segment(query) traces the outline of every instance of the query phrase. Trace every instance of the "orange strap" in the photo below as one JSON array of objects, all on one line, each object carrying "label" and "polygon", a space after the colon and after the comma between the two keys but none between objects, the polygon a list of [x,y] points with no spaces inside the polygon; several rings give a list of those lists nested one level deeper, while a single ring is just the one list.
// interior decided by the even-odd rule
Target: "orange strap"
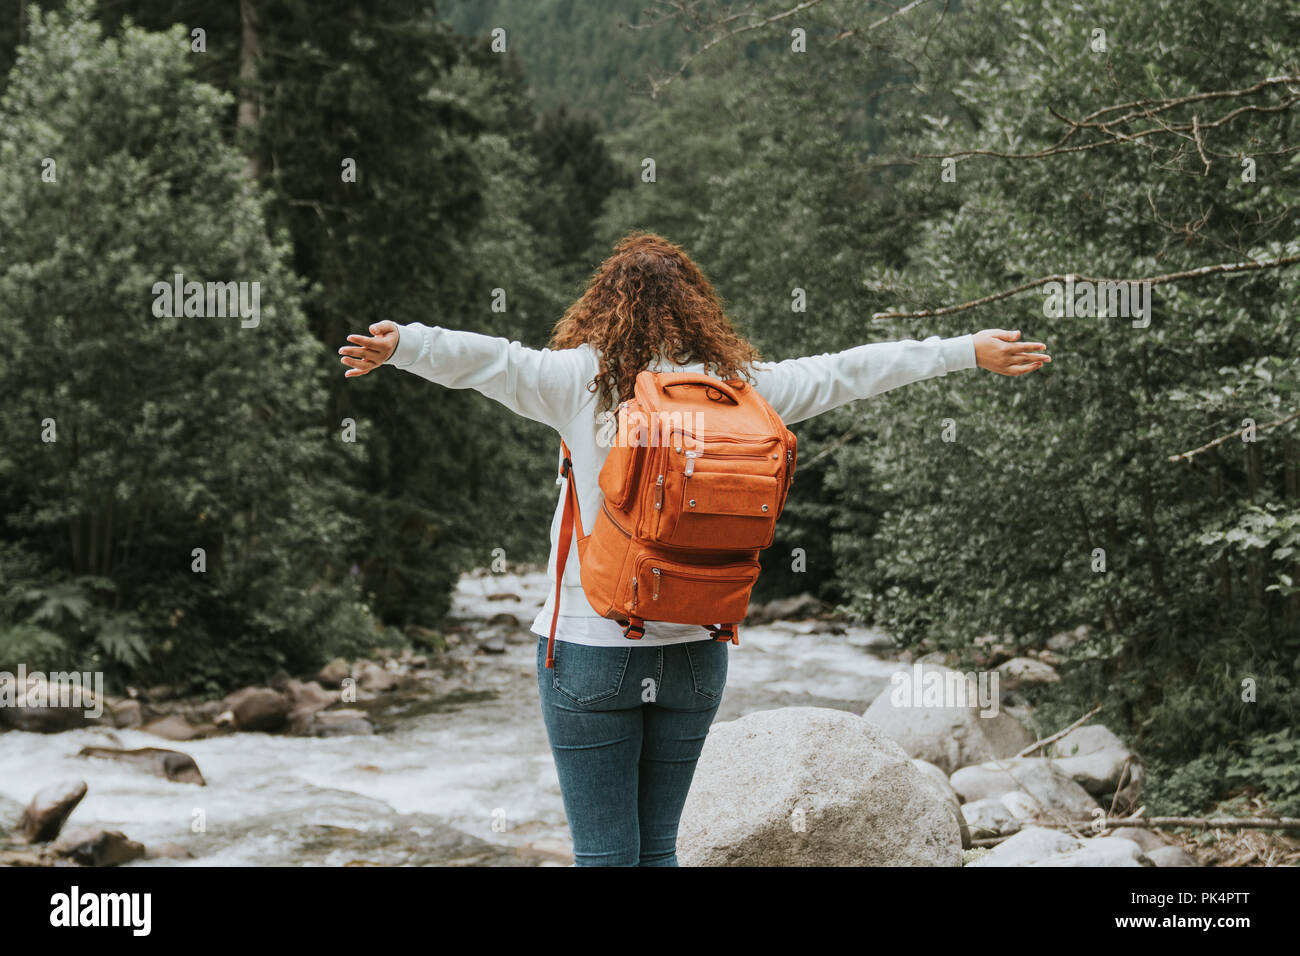
[{"label": "orange strap", "polygon": [[562,441],[561,447],[562,457],[561,473],[566,480],[565,498],[558,541],[558,551],[556,561],[556,588],[553,614],[547,646],[546,668],[554,668],[554,654],[555,634],[558,620],[563,577],[568,558],[575,525],[579,539],[584,537],[579,509],[579,504],[567,445]]}]

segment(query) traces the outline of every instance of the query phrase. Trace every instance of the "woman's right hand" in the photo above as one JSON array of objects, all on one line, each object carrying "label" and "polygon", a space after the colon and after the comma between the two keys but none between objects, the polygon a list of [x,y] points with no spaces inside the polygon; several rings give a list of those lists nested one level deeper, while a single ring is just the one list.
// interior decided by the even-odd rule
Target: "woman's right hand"
[{"label": "woman's right hand", "polygon": [[345,372],[345,377],[355,377],[366,374],[384,363],[396,350],[400,337],[399,327],[393,321],[385,320],[369,326],[370,336],[355,334],[347,336],[347,341],[354,344],[339,348],[342,364],[349,366],[349,370]]}]

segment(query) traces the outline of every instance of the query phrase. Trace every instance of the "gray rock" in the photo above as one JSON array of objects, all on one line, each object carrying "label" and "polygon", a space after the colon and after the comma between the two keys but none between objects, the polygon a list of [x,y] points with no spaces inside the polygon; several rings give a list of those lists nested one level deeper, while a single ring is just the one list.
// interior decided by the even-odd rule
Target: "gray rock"
[{"label": "gray rock", "polygon": [[1118,736],[1103,725],[1087,725],[1074,730],[1051,746],[1051,752],[1057,759],[1057,764],[1093,795],[1113,794],[1123,778],[1122,798],[1117,804],[1118,809],[1135,805],[1140,799],[1144,776],[1144,769],[1140,761]]},{"label": "gray rock", "polygon": [[948,803],[960,830],[963,849],[970,849],[972,836],[967,826],[967,822],[963,814],[960,799],[949,783],[948,778],[940,768],[924,760],[914,759],[913,764],[939,791]]},{"label": "gray rock", "polygon": [[850,713],[830,709],[798,707],[752,713],[731,722],[715,724],[705,744],[679,829],[679,858],[684,865],[795,866],[960,865],[961,833],[943,794],[878,727]]},{"label": "gray rock", "polygon": [[482,633],[479,637],[477,645],[479,651],[483,653],[496,654],[505,654],[507,647],[507,643],[504,630],[498,629]]},{"label": "gray rock", "polygon": [[196,739],[204,735],[202,730],[190,724],[185,718],[178,714],[173,714],[150,722],[142,728],[144,732],[170,740],[180,742]]},{"label": "gray rock", "polygon": [[79,757],[106,759],[126,764],[156,776],[175,782],[189,783],[204,786],[205,781],[194,759],[189,755],[176,751],[157,748],[122,749],[102,747],[85,747],[78,753]]},{"label": "gray rock", "polygon": [[324,710],[315,715],[308,731],[311,736],[326,737],[356,735],[369,735],[374,733],[374,728],[361,711],[353,709]]},{"label": "gray rock", "polygon": [[1108,750],[1078,756],[1055,758],[1053,763],[1095,797],[1114,792],[1121,776],[1132,771],[1131,753],[1121,750]]},{"label": "gray rock", "polygon": [[765,621],[788,620],[798,620],[814,616],[824,610],[822,602],[809,593],[804,592],[794,596],[772,600],[762,607],[758,618]]},{"label": "gray rock", "polygon": [[[1,678],[10,686],[6,688],[6,697],[11,697],[11,702],[0,708],[0,726],[33,733],[55,733],[78,728],[102,725],[113,726],[112,710],[89,689],[76,684],[52,683],[43,676],[28,676],[25,686],[17,687],[17,680],[12,674]],[[97,712],[99,716],[86,716]]]},{"label": "gray rock", "polygon": [[1001,686],[1008,691],[1025,684],[1051,683],[1060,682],[1060,676],[1051,665],[1029,657],[1014,657],[1000,665],[997,669],[1001,679]]},{"label": "gray rock", "polygon": [[1109,750],[1128,751],[1127,745],[1119,737],[1103,725],[1085,725],[1075,729],[1049,746],[1053,755],[1059,757],[1081,756]]},{"label": "gray rock", "polygon": [[339,691],[327,691],[316,681],[304,683],[296,680],[289,680],[285,686],[285,692],[289,695],[291,708],[288,719],[289,733],[302,734],[310,727],[315,714],[337,702],[340,697]]},{"label": "gray rock", "polygon": [[1021,828],[1020,822],[1000,800],[991,798],[974,801],[960,806],[972,839],[985,839],[1017,833]]},{"label": "gray rock", "polygon": [[1085,840],[1076,848],[1027,865],[1039,867],[1150,867],[1154,865],[1134,842],[1113,837],[1099,837]]},{"label": "gray rock", "polygon": [[26,843],[47,842],[57,837],[67,818],[84,797],[88,789],[85,781],[74,781],[47,786],[36,793],[25,809],[20,819],[15,837],[20,842]]},{"label": "gray rock", "polygon": [[1202,865],[1181,847],[1172,845],[1166,845],[1161,847],[1145,851],[1145,855],[1156,867],[1198,867]]},{"label": "gray rock", "polygon": [[372,662],[368,662],[361,667],[357,682],[358,688],[371,693],[382,693],[390,691],[396,688],[399,682],[399,676]]},{"label": "gray rock", "polygon": [[94,827],[81,827],[69,831],[51,846],[53,851],[84,866],[116,866],[143,857],[146,851],[142,844],[129,840],[121,831],[110,831]]},{"label": "gray rock", "polygon": [[338,688],[343,680],[351,676],[351,668],[348,662],[341,658],[335,658],[325,665],[318,674],[317,679],[322,686],[330,688]]},{"label": "gray rock", "polygon": [[1027,866],[1075,849],[1080,845],[1080,841],[1060,831],[1038,827],[1027,827],[997,846],[990,853],[966,865],[972,867]]},{"label": "gray rock", "polygon": [[1090,821],[1099,805],[1096,800],[1055,765],[1055,761],[1043,758],[1027,757],[985,763],[960,769],[951,776],[950,782],[964,802],[1000,797],[1010,792],[1021,791],[1033,799],[1045,819],[1065,818],[1074,821]]},{"label": "gray rock", "polygon": [[1081,625],[1073,631],[1059,633],[1049,638],[1046,643],[1047,648],[1057,653],[1067,653],[1088,638],[1089,628],[1085,625]]},{"label": "gray rock", "polygon": [[138,700],[126,699],[120,701],[113,705],[112,710],[114,725],[118,728],[127,729],[139,727],[143,724],[142,706]]},{"label": "gray rock", "polygon": [[291,704],[288,696],[269,688],[247,687],[233,693],[222,701],[221,710],[232,715],[234,728],[240,731],[259,731],[272,732],[280,730],[286,725]]},{"label": "gray rock", "polygon": [[1155,831],[1131,827],[1118,827],[1112,835],[1116,837],[1130,840],[1135,843],[1149,856],[1151,851],[1170,845]]},{"label": "gray rock", "polygon": [[193,853],[185,847],[175,843],[162,843],[146,847],[145,857],[163,859],[194,859]]},{"label": "gray rock", "polygon": [[[901,689],[893,684],[877,696],[863,716],[879,726],[911,756],[928,761],[949,774],[961,767],[997,758],[1011,757],[1035,741],[1034,736],[1012,717],[1001,710],[990,716],[981,716],[981,709],[974,701],[971,706],[904,706],[895,704],[895,696]],[[948,668],[926,663],[922,668],[923,680],[942,679],[953,684],[963,676]]]}]

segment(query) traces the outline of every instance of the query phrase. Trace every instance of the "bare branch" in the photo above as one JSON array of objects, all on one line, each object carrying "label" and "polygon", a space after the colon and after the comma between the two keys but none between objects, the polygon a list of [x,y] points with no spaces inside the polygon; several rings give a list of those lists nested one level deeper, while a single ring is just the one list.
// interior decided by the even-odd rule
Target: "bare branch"
[{"label": "bare branch", "polygon": [[[1167,457],[1169,461],[1190,460],[1197,455],[1243,434],[1248,429],[1244,427],[1217,438],[1196,449]],[[1256,432],[1262,431],[1285,424],[1300,417],[1300,410],[1297,411],[1283,418],[1256,427]]]},{"label": "bare branch", "polygon": [[1212,264],[1181,272],[1142,278],[1098,278],[1074,274],[1055,274],[1042,277],[1006,290],[963,303],[931,309],[908,312],[879,312],[872,315],[873,320],[926,318],[939,316],[965,311],[1006,299],[1053,282],[1126,283],[1147,283],[1151,285],[1158,285],[1212,275],[1237,273],[1289,266],[1300,262],[1300,254],[1267,260]]}]

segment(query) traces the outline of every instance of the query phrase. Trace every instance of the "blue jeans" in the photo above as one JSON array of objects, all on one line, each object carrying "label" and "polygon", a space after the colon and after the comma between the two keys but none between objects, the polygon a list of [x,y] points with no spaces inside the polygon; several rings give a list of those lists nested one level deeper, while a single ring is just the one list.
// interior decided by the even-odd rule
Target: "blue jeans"
[{"label": "blue jeans", "polygon": [[694,771],[726,683],[728,645],[710,640],[653,647],[599,647],[556,641],[554,669],[545,668],[546,638],[540,636],[537,651],[538,682],[543,717],[557,768],[577,866],[677,866],[676,847],[677,829]]}]

